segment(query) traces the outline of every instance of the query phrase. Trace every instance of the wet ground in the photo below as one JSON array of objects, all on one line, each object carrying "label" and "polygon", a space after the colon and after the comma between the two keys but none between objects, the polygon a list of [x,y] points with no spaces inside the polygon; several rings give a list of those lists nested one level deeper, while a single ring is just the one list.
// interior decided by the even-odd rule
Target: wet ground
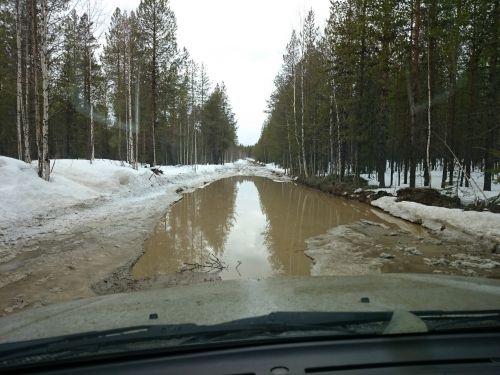
[{"label": "wet ground", "polygon": [[157,226],[153,234],[145,243],[145,253],[131,269],[134,280],[161,278],[176,273],[204,273],[226,279],[260,278],[273,276],[336,275],[354,275],[387,272],[462,274],[460,275],[499,277],[498,256],[484,251],[472,237],[449,231],[434,232],[385,214],[365,204],[336,197],[293,183],[283,183],[260,177],[233,177],[215,182],[206,187],[188,194],[169,211]]},{"label": "wet ground", "polygon": [[87,201],[81,204],[54,209],[42,216],[18,223],[15,227],[0,228],[0,301],[0,316],[10,314],[25,309],[94,296],[99,294],[133,290],[139,287],[147,288],[153,285],[174,285],[209,281],[213,276],[191,273],[170,275],[162,278],[164,284],[158,284],[156,280],[147,280],[137,284],[130,274],[130,267],[142,253],[144,243],[170,206],[183,197],[177,191],[189,192],[222,178],[238,175],[255,175],[284,180],[287,178],[277,176],[268,169],[248,164],[241,164],[218,169],[211,172],[159,177],[151,180],[151,189],[146,188],[138,194],[123,191],[116,194]]},{"label": "wet ground", "polygon": [[[388,215],[369,205],[332,196],[294,183],[263,168],[245,167],[191,182],[187,185],[171,185],[162,197],[148,197],[113,205],[114,216],[106,208],[107,202],[97,201],[86,207],[69,208],[56,220],[63,220],[67,216],[80,216],[78,224],[61,231],[47,228],[55,225],[53,218],[31,224],[40,228],[41,233],[26,239],[21,238],[8,246],[14,256],[8,261],[0,262],[0,315],[9,314],[18,310],[102,294],[196,283],[221,279],[244,279],[291,275],[354,275],[389,272],[439,273],[500,278],[500,255],[482,247],[476,238],[448,228],[434,232]],[[182,197],[175,192],[184,189]]]},{"label": "wet ground", "polygon": [[[156,228],[152,236],[145,243],[145,252],[131,270],[135,279],[151,278],[159,275],[192,270],[218,273],[222,279],[254,278],[276,276],[302,276],[311,274],[311,260],[305,254],[307,239],[325,233],[331,228],[364,220],[390,224],[376,215],[368,205],[335,197],[292,183],[283,183],[260,177],[234,177],[217,181],[204,188],[188,194],[169,211]],[[417,232],[420,227],[410,225]],[[401,220],[399,225],[407,225]]]}]

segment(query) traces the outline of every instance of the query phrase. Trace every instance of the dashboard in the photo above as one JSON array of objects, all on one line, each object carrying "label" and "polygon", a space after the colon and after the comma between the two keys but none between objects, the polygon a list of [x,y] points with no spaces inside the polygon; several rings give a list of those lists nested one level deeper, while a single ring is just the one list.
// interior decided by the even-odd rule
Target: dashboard
[{"label": "dashboard", "polygon": [[306,341],[243,344],[221,345],[187,350],[174,353],[149,353],[102,359],[91,362],[63,363],[43,368],[32,368],[29,372],[49,374],[108,374],[112,373],[129,374],[223,374],[231,375],[270,374],[276,375],[295,374],[492,374],[500,374],[500,333],[495,332],[392,336],[338,339],[310,339]]}]

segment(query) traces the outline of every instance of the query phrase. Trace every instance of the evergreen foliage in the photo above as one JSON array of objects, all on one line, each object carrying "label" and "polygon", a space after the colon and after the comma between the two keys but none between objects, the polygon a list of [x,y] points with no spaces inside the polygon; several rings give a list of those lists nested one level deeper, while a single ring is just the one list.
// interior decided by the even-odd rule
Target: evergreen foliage
[{"label": "evergreen foliage", "polygon": [[[268,116],[259,141],[253,151],[258,160],[278,163],[297,175],[334,175],[341,179],[350,174],[357,180],[361,173],[376,171],[380,186],[394,185],[394,181],[384,181],[387,165],[403,174],[405,183],[415,186],[415,175],[420,168],[428,185],[439,186],[453,183],[454,172],[459,171],[467,177],[473,168],[485,171],[484,190],[491,190],[492,171],[498,168],[499,132],[500,91],[499,72],[499,1],[477,0],[332,0],[330,17],[322,36],[317,34],[312,11],[305,17],[301,30],[294,31],[286,49],[282,68],[275,81],[275,91],[269,101]],[[429,181],[429,169],[443,167],[443,181]],[[430,165],[425,161],[429,142]],[[301,114],[305,137],[301,140]]]},{"label": "evergreen foliage", "polygon": [[[142,0],[137,10],[128,13],[117,8],[113,14],[101,47],[95,31],[92,13],[86,12],[82,14],[71,8],[66,0],[44,0],[47,4],[49,20],[48,51],[48,149],[50,158],[108,158],[136,162],[169,164],[220,163],[241,155],[237,145],[236,124],[224,86],[218,84],[211,92],[206,68],[190,59],[188,51],[178,47],[176,39],[176,18],[167,0]],[[36,130],[41,125],[42,93],[39,45],[40,41],[41,3],[33,0],[8,0],[0,3],[0,154],[15,157],[26,154],[27,149],[33,158],[38,158]],[[16,131],[16,94],[17,58],[16,29],[21,28],[22,78],[20,84],[23,110],[22,125],[28,127],[28,138],[22,135],[20,151]],[[20,8],[20,23],[16,24],[16,3]]]}]

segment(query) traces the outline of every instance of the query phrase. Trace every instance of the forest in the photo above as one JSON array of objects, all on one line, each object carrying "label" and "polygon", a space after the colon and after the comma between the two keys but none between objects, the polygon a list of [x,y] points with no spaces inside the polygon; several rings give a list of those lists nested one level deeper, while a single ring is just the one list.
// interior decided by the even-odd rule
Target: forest
[{"label": "forest", "polygon": [[[323,32],[317,27],[313,10],[305,14],[298,30],[293,30],[284,54],[282,66],[275,79],[275,89],[268,101],[267,120],[263,126],[260,139],[254,149],[257,159],[282,165],[294,175],[305,177],[323,175],[342,180],[349,176],[355,180],[363,173],[375,172],[380,186],[394,186],[395,180],[386,181],[385,170],[401,173],[403,182],[415,188],[416,174],[423,174],[426,186],[443,187],[458,181],[469,187],[471,170],[484,171],[484,190],[491,190],[492,179],[499,170],[499,128],[500,94],[499,69],[500,13],[498,0],[331,0],[329,19]],[[442,170],[442,180],[430,181],[430,170]]]},{"label": "forest", "polygon": [[193,61],[186,48],[179,48],[176,39],[176,18],[167,0],[142,0],[136,10],[128,12],[116,9],[107,28],[101,32],[99,10],[88,1],[52,0],[5,0],[0,3],[0,154],[18,158],[27,162],[38,159],[38,175],[48,181],[50,174],[50,159],[67,158],[83,158],[92,161],[96,158],[105,158],[125,161],[136,167],[138,163],[165,164],[223,163],[238,153],[236,130],[237,124],[224,83],[211,84],[205,64]]}]

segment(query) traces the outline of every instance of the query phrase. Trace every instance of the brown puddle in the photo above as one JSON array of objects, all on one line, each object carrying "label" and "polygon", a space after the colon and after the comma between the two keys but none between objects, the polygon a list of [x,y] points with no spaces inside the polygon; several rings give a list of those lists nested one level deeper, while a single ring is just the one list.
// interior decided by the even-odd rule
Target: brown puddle
[{"label": "brown puddle", "polygon": [[153,235],[145,243],[145,252],[132,269],[133,276],[137,279],[178,272],[190,264],[206,264],[211,252],[228,266],[220,275],[222,279],[253,278],[281,275],[310,275],[310,260],[304,254],[306,239],[324,233],[332,227],[353,223],[361,219],[390,224],[373,213],[370,207],[364,204],[335,197],[292,183],[282,183],[259,177],[234,177],[217,181],[203,188],[184,195],[183,199],[173,206],[155,229]]}]

